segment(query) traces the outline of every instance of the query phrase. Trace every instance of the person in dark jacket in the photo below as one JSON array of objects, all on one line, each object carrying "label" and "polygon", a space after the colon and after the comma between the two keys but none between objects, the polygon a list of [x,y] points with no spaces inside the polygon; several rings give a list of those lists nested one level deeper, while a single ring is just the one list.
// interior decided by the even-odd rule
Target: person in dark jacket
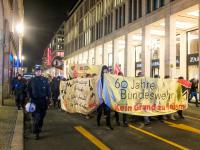
[{"label": "person in dark jacket", "polygon": [[189,95],[189,99],[188,102],[190,102],[193,97],[195,97],[196,103],[196,107],[199,107],[198,102],[197,94],[198,84],[198,80],[194,78],[189,81],[192,83]]},{"label": "person in dark jacket", "polygon": [[42,75],[42,71],[40,67],[41,66],[36,66],[35,69],[35,77],[30,80],[28,87],[28,94],[31,101],[31,102],[35,104],[36,108],[36,110],[32,113],[33,121],[33,132],[36,136],[35,139],[37,140],[39,139],[39,135],[42,130],[43,122],[44,118],[46,114],[47,109],[48,109],[50,94],[50,86],[47,78],[43,77]]},{"label": "person in dark jacket", "polygon": [[56,108],[56,103],[57,105],[60,110],[60,101],[58,99],[60,92],[60,87],[59,89],[60,84],[60,80],[61,80],[60,76],[59,76],[56,78],[57,77],[53,78],[51,85],[52,101],[53,99],[54,104],[54,108]]},{"label": "person in dark jacket", "polygon": [[21,108],[24,108],[24,102],[26,95],[25,96],[26,90],[26,85],[24,81],[23,82],[22,77],[19,73],[17,77],[17,78],[14,83],[14,93],[15,97],[16,105],[18,108],[19,111]]},{"label": "person in dark jacket", "polygon": [[[103,109],[105,112],[106,110],[106,123],[107,127],[111,129],[112,131],[113,129],[112,125],[111,127],[110,115],[111,111],[109,107],[103,102],[97,109],[98,114],[97,117],[97,125],[100,126],[100,122]],[[103,67],[102,65],[101,76],[101,80],[100,78],[102,88],[103,88],[104,80],[104,74],[107,73],[108,73],[108,68],[105,64]]]}]

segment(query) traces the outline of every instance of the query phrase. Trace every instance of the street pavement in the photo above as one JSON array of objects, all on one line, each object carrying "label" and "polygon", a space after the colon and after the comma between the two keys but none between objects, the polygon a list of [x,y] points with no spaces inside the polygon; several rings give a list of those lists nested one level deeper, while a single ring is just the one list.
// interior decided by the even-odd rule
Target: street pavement
[{"label": "street pavement", "polygon": [[0,109],[0,150],[10,150],[11,146],[12,139],[15,127],[16,120],[17,116],[17,109],[14,107],[15,103],[13,99],[8,99],[4,100],[6,106],[1,106]]},{"label": "street pavement", "polygon": [[[175,121],[169,120],[163,122],[159,121],[156,117],[153,117],[151,125],[147,126],[144,125],[143,121],[137,122],[132,122],[130,116],[129,121],[129,127],[123,127],[122,122],[121,122],[121,126],[116,126],[115,119],[116,118],[112,117],[112,123],[114,127],[114,130],[107,129],[105,125],[105,119],[106,118],[102,117],[102,124],[99,128],[96,124],[96,116],[94,112],[92,119],[86,119],[84,115],[78,114],[70,114],[66,112],[60,111],[54,109],[50,109],[46,117],[44,126],[43,131],[39,140],[34,140],[34,137],[31,133],[31,117],[26,115],[25,132],[25,150],[91,150],[95,150],[100,149],[107,150],[111,149],[116,150],[151,150],[160,149],[165,150],[188,149],[199,150],[200,132],[200,108],[195,107],[195,104],[189,104],[189,110],[184,111],[185,119],[181,119],[177,116]],[[122,121],[122,115],[120,117],[121,121]]]}]

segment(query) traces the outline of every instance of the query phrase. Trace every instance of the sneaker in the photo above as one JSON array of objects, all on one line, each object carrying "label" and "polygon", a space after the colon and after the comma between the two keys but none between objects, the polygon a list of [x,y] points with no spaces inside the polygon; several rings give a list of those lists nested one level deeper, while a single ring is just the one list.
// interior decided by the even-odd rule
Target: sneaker
[{"label": "sneaker", "polygon": [[35,140],[39,140],[39,134],[36,134],[35,139]]},{"label": "sneaker", "polygon": [[111,126],[107,126],[106,129],[113,130],[115,129]]},{"label": "sneaker", "polygon": [[90,116],[88,115],[85,116],[86,119],[90,119]]},{"label": "sneaker", "polygon": [[120,122],[116,122],[116,125],[119,126],[120,126]]},{"label": "sneaker", "polygon": [[128,123],[126,122],[124,122],[123,125],[124,127],[128,127]]},{"label": "sneaker", "polygon": [[163,116],[162,117],[163,120],[167,120],[167,116],[165,115]]},{"label": "sneaker", "polygon": [[143,124],[148,125],[152,124],[150,123],[152,122],[146,122]]},{"label": "sneaker", "polygon": [[170,119],[172,120],[176,120],[174,116],[175,115],[170,115]]}]

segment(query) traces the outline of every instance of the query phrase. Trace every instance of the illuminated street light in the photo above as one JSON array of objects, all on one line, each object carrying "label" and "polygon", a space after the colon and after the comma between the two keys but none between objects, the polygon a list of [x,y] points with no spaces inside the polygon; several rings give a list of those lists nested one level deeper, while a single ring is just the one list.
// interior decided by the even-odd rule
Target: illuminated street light
[{"label": "illuminated street light", "polygon": [[23,23],[19,23],[16,25],[16,29],[17,33],[23,35],[24,31],[24,27]]},{"label": "illuminated street light", "polygon": [[25,57],[23,56],[21,56],[21,60],[24,61],[25,59]]}]

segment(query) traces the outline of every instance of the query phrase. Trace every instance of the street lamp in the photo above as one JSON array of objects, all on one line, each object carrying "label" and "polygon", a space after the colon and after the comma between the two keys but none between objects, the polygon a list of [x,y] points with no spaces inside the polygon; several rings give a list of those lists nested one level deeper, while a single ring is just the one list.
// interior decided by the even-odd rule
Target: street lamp
[{"label": "street lamp", "polygon": [[24,31],[24,27],[23,23],[19,23],[16,25],[16,29],[17,33],[23,36]]}]

